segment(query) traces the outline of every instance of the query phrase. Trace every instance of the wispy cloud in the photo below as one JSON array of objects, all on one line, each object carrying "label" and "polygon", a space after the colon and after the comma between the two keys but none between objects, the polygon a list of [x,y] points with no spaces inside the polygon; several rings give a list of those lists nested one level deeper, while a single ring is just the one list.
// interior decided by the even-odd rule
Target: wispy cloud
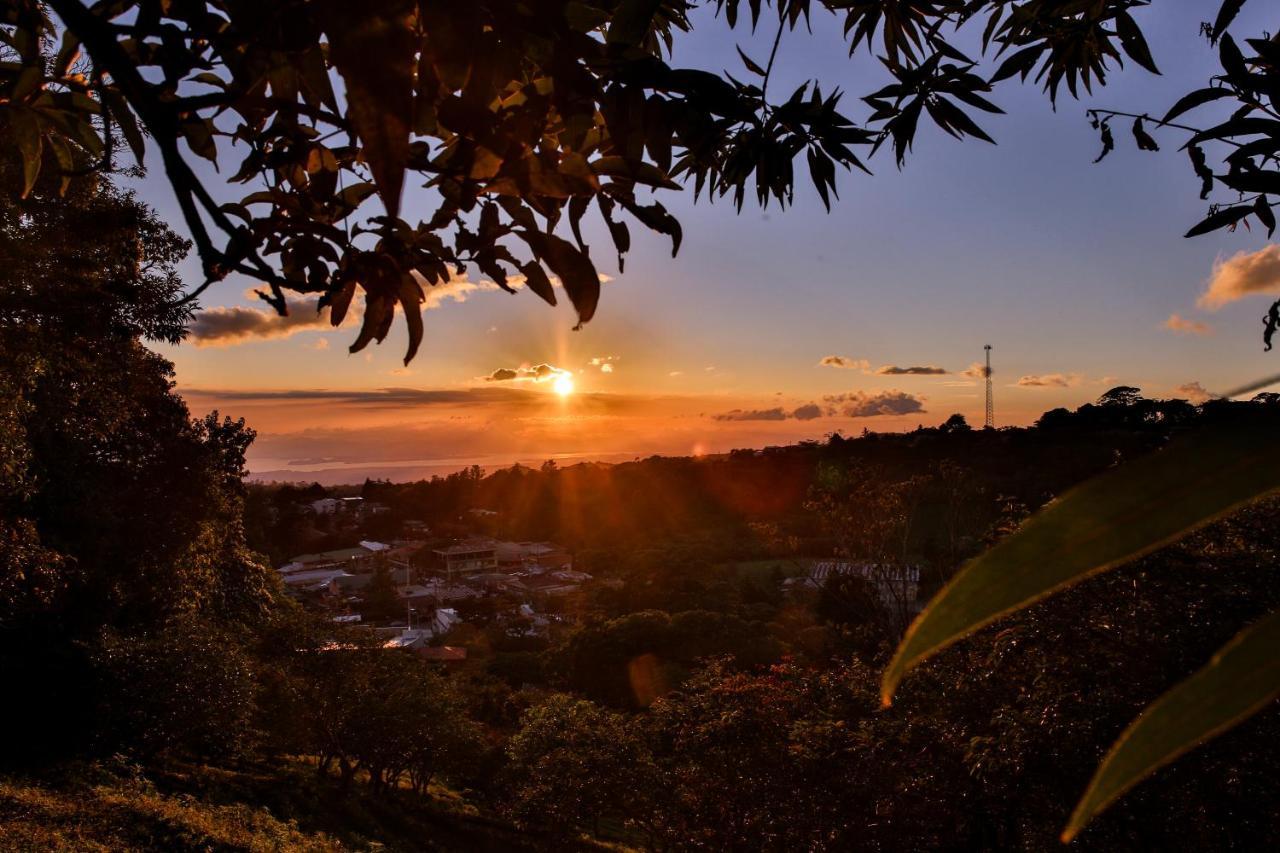
[{"label": "wispy cloud", "polygon": [[847,356],[833,355],[827,355],[822,358],[817,366],[823,366],[844,369],[849,369],[866,370],[870,369],[870,362],[864,359],[853,359]]},{"label": "wispy cloud", "polygon": [[971,378],[984,378],[988,375],[986,366],[980,362],[972,362],[968,368],[960,372],[960,375]]},{"label": "wispy cloud", "polygon": [[1280,295],[1280,244],[1271,243],[1254,253],[1241,252],[1224,261],[1220,259],[1215,263],[1205,292],[1200,296],[1198,303],[1201,307],[1215,309],[1253,294]]},{"label": "wispy cloud", "polygon": [[1040,375],[1024,375],[1017,380],[1016,385],[1022,387],[1056,387],[1061,388],[1078,386],[1084,379],[1080,374],[1052,373]]},{"label": "wispy cloud", "polygon": [[891,390],[882,392],[872,393],[857,391],[844,394],[827,396],[823,399],[833,411],[845,416],[853,418],[901,415],[924,412],[923,398],[898,390]]},{"label": "wispy cloud", "polygon": [[892,365],[883,365],[875,371],[876,375],[924,375],[928,376],[945,375],[950,372],[944,368],[936,366],[916,366],[904,367]]},{"label": "wispy cloud", "polygon": [[1177,313],[1173,313],[1162,323],[1163,327],[1177,333],[1182,333],[1203,336],[1212,334],[1213,330],[1211,326],[1203,322],[1183,317]]}]

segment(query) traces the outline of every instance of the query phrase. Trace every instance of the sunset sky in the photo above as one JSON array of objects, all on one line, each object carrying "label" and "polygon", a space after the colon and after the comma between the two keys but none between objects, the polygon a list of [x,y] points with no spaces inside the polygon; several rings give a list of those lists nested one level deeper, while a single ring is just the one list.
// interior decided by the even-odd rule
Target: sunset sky
[{"label": "sunset sky", "polygon": [[[179,387],[196,413],[213,408],[247,419],[260,433],[249,460],[255,475],[345,483],[371,475],[408,479],[469,465],[713,452],[845,433],[909,429],[959,413],[982,423],[981,380],[965,372],[993,344],[998,424],[1026,424],[1050,407],[1078,405],[1123,382],[1154,396],[1194,396],[1197,390],[1221,391],[1278,371],[1280,355],[1261,352],[1263,291],[1280,292],[1280,255],[1259,231],[1181,238],[1206,212],[1178,136],[1162,134],[1159,154],[1135,152],[1126,125],[1116,126],[1117,150],[1097,166],[1098,138],[1083,116],[1088,105],[1161,114],[1180,94],[1205,83],[1218,66],[1196,29],[1205,4],[1183,0],[1138,13],[1164,77],[1128,67],[1085,103],[1063,98],[1056,114],[1036,87],[1005,84],[993,97],[1010,115],[981,118],[1000,145],[954,140],[926,125],[902,173],[882,151],[870,164],[876,176],[842,175],[839,201],[827,215],[803,173],[795,207],[785,211],[693,202],[690,193],[666,193],[662,200],[684,224],[684,246],[673,261],[667,240],[632,227],[634,247],[620,276],[607,235],[593,221],[587,237],[599,270],[608,276],[597,317],[578,332],[567,304],[552,310],[530,293],[504,294],[478,276],[429,292],[426,342],[409,369],[402,366],[406,335],[399,323],[383,346],[348,356],[353,328],[333,329],[303,306],[286,323],[248,293],[255,283],[241,277],[212,287],[188,343],[162,351],[176,363]],[[851,91],[843,106],[855,119],[864,115],[852,97],[874,89],[880,78],[872,64],[849,61],[837,27],[783,39],[773,91],[783,94],[810,76]],[[715,23],[677,41],[676,63],[739,73],[733,39]],[[160,176],[139,182],[139,192],[175,224],[182,221]],[[534,375],[538,364],[573,375],[575,393],[563,397]],[[1263,28],[1259,5],[1243,13],[1239,29]],[[740,32],[748,52],[763,56],[768,47]],[[409,205],[406,220],[427,214]]]}]

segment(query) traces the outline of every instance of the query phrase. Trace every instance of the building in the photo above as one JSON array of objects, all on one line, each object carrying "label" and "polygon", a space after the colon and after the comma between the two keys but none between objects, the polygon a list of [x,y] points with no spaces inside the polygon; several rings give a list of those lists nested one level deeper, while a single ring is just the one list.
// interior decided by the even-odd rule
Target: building
[{"label": "building", "polygon": [[356,573],[372,570],[375,556],[386,550],[388,546],[375,542],[361,542],[359,546],[322,552],[297,555],[279,569],[281,575],[287,575],[298,571],[334,567],[340,567]]},{"label": "building", "polygon": [[511,570],[568,569],[572,568],[572,558],[566,549],[553,543],[545,542],[495,542],[495,553],[499,568]]},{"label": "building", "polygon": [[323,498],[310,502],[308,506],[313,514],[320,515],[332,515],[337,513],[342,504],[340,500],[333,498]]},{"label": "building", "polygon": [[498,566],[495,545],[492,541],[474,541],[432,550],[439,566],[450,579],[457,574],[464,574],[480,572],[493,572]]}]

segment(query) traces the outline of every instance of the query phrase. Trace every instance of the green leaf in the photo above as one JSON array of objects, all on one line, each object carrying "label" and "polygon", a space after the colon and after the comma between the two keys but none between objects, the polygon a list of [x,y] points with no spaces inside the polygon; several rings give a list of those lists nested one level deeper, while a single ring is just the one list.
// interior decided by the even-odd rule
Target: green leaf
[{"label": "green leaf", "polygon": [[1280,444],[1273,431],[1221,426],[1191,435],[1156,453],[1131,461],[1076,487],[1040,511],[1019,530],[967,565],[932,601],[910,627],[882,678],[882,701],[888,705],[899,682],[911,667],[1004,615],[1085,578],[1146,554],[1221,516],[1240,505],[1280,487]]},{"label": "green leaf", "polygon": [[23,164],[23,185],[22,198],[26,198],[34,186],[39,174],[42,163],[43,134],[38,117],[34,112],[20,105],[11,105],[9,124],[21,153]]},{"label": "green leaf", "polygon": [[1150,774],[1190,750],[1230,728],[1262,709],[1280,694],[1280,612],[1274,612],[1243,631],[1221,648],[1207,665],[1163,695],[1134,720],[1112,746],[1084,793],[1062,834],[1063,843],[1072,840],[1090,820]]}]

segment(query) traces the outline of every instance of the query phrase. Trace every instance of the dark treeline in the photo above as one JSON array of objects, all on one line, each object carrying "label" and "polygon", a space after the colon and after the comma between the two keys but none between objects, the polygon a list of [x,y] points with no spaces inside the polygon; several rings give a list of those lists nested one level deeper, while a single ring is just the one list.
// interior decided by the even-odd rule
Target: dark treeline
[{"label": "dark treeline", "polygon": [[[408,520],[424,521],[441,541],[477,533],[560,541],[593,577],[542,634],[473,606],[455,637],[473,653],[463,668],[445,669],[334,623],[285,596],[270,565],[338,535],[306,520],[296,505],[323,492],[306,486],[246,487],[241,477],[252,431],[221,416],[194,417],[172,388],[172,367],[144,345],[184,337],[175,266],[187,247],[126,191],[76,182],[64,199],[42,182],[27,200],[4,195],[0,221],[0,642],[6,772],[38,774],[122,754],[148,774],[178,766],[211,779],[245,766],[282,786],[302,768],[329,797],[375,797],[390,815],[426,801],[454,801],[520,828],[535,847],[603,839],[646,849],[1047,849],[1104,748],[1143,705],[1195,667],[1238,628],[1280,601],[1276,502],[1258,503],[1178,544],[1000,623],[941,656],[909,681],[892,709],[878,708],[877,675],[904,619],[859,577],[785,594],[780,584],[820,556],[922,568],[924,593],[1072,483],[1220,418],[1280,421],[1274,396],[1246,402],[1151,401],[1124,387],[1079,410],[1049,412],[1035,428],[978,431],[953,418],[942,427],[691,459],[462,473],[418,484],[364,483],[365,498],[388,505],[368,531],[392,536]],[[1078,842],[1089,849],[1258,849],[1277,845],[1277,717],[1271,711],[1159,773],[1091,827]],[[272,805],[307,828],[322,817]]]}]

